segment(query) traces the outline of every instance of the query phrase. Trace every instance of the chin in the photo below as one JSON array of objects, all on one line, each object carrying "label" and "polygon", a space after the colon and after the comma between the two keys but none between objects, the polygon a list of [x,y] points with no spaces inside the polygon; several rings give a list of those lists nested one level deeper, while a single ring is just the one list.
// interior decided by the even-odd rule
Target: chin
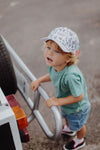
[{"label": "chin", "polygon": [[52,65],[51,65],[47,63],[46,62],[47,66],[52,67]]},{"label": "chin", "polygon": [[53,67],[51,64],[46,62],[46,65],[50,67]]}]

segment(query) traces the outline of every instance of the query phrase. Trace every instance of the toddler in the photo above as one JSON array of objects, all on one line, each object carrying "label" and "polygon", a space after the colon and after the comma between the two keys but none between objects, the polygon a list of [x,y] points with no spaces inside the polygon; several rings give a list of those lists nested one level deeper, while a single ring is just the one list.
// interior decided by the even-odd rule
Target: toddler
[{"label": "toddler", "polygon": [[52,97],[47,100],[46,103],[49,108],[53,106],[61,106],[61,109],[62,115],[65,119],[65,125],[64,125],[62,130],[62,134],[66,134],[74,137],[71,141],[67,143],[63,146],[64,150],[75,150],[84,147],[85,145],[84,137],[86,132],[86,127],[85,125],[87,121],[89,115],[90,109],[90,104],[88,99],[86,83],[81,71],[80,70],[76,65],[79,59],[78,54],[79,56],[79,40],[77,34],[71,30],[65,27],[60,27],[55,29],[50,33],[48,37],[43,38],[41,39],[45,42],[44,49],[44,55],[45,61],[48,67],[48,71],[49,73],[39,78],[31,83],[31,87],[33,91],[36,91],[41,82],[53,81],[52,82],[56,90],[56,97]]}]

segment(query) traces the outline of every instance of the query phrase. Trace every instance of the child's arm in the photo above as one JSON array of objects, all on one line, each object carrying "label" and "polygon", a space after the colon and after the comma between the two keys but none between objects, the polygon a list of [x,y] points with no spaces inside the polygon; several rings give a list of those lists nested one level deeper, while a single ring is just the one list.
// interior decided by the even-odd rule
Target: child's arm
[{"label": "child's arm", "polygon": [[72,95],[69,96],[64,98],[58,98],[54,97],[50,98],[46,101],[46,103],[49,108],[54,105],[55,106],[59,106],[71,104],[81,101],[84,97],[84,94],[79,95],[81,96],[75,97]]},{"label": "child's arm", "polygon": [[49,74],[47,74],[39,78],[31,83],[31,89],[34,91],[36,91],[40,84],[40,83],[45,82],[51,81]]}]

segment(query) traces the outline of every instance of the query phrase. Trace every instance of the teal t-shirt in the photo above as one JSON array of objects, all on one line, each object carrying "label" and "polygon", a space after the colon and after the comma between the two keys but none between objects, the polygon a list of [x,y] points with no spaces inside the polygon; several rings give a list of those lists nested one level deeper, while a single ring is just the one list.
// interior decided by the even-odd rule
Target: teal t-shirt
[{"label": "teal t-shirt", "polygon": [[83,110],[84,107],[88,104],[89,104],[87,93],[87,89],[86,85],[85,80],[79,68],[75,65],[70,65],[72,66],[66,66],[63,70],[59,72],[55,71],[56,70],[52,67],[48,67],[50,77],[56,90],[56,96],[57,98],[66,97],[72,95],[75,97],[77,97],[83,93],[84,93],[84,99],[82,101],[75,103],[61,106],[61,110],[65,113],[70,114],[78,112]]}]

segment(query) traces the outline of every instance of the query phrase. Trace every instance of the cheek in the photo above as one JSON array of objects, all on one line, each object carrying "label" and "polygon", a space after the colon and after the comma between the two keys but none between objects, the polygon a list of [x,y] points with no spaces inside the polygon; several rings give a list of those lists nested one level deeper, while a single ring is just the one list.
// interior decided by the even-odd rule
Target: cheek
[{"label": "cheek", "polygon": [[46,49],[44,52],[44,57],[48,56],[47,55]]},{"label": "cheek", "polygon": [[59,64],[61,64],[66,63],[66,59],[65,58],[60,56],[60,57],[55,58],[55,61]]}]

